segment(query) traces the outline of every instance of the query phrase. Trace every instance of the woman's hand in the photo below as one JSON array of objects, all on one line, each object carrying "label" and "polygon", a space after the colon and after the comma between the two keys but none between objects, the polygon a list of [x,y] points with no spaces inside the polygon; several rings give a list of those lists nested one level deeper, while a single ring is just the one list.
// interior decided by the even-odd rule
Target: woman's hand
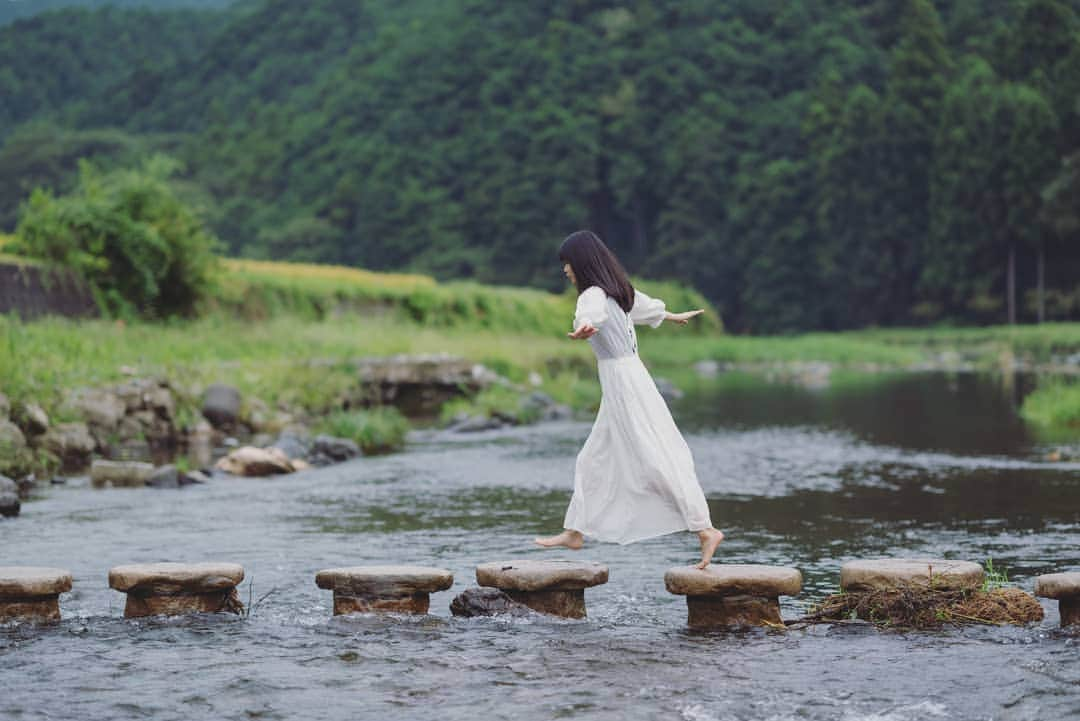
[{"label": "woman's hand", "polygon": [[587,339],[598,332],[598,329],[587,323],[585,323],[573,331],[566,335],[571,339]]},{"label": "woman's hand", "polygon": [[666,315],[665,320],[671,321],[685,326],[690,319],[695,317],[704,313],[704,308],[680,313],[672,313],[668,312]]}]

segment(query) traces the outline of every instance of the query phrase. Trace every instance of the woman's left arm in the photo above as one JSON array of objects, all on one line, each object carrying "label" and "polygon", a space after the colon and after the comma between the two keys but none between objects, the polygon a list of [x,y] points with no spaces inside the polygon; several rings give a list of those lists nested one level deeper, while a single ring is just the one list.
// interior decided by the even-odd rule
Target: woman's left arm
[{"label": "woman's left arm", "polygon": [[688,321],[693,318],[704,313],[704,309],[698,309],[679,313],[666,312],[664,318],[664,319],[683,325],[687,324]]}]

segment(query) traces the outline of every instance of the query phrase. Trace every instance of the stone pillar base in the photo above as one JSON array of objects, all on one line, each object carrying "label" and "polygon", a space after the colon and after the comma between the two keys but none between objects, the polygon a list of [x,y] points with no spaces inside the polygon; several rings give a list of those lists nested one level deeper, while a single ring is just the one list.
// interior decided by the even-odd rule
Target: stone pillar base
[{"label": "stone pillar base", "polygon": [[427,614],[430,606],[430,593],[417,593],[390,597],[370,595],[351,595],[335,592],[333,597],[334,601],[333,615],[380,612],[414,614]]},{"label": "stone pillar base", "polygon": [[244,609],[237,595],[236,588],[221,590],[203,593],[185,593],[165,595],[148,595],[128,594],[124,614],[126,618],[134,618],[161,615],[181,615],[193,613],[205,613],[228,612],[239,614]]},{"label": "stone pillar base", "polygon": [[696,628],[758,626],[782,623],[778,598],[771,598],[747,595],[715,596],[686,596],[688,612],[688,625]]},{"label": "stone pillar base", "polygon": [[1059,609],[1062,627],[1076,625],[1080,625],[1080,598],[1075,597],[1071,598],[1063,598],[1059,600]]},{"label": "stone pillar base", "polygon": [[537,591],[503,590],[512,599],[538,612],[561,617],[575,619],[581,619],[586,617],[586,607],[583,589]]},{"label": "stone pillar base", "polygon": [[47,595],[38,597],[20,598],[0,598],[0,622],[11,621],[56,622],[60,620],[59,595]]}]

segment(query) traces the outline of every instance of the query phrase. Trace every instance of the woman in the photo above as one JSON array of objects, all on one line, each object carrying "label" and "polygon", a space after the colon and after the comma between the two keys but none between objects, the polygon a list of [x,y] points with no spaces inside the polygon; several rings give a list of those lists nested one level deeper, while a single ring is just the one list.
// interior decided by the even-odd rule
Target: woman
[{"label": "woman", "polygon": [[602,396],[597,419],[576,461],[574,490],[561,535],[535,539],[540,546],[581,549],[586,535],[605,541],[627,543],[684,530],[696,531],[701,545],[700,569],[707,567],[724,535],[712,526],[705,497],[697,479],[691,454],[648,372],[637,355],[635,323],[657,327],[665,320],[682,324],[705,311],[667,313],[663,302],[634,289],[617,258],[593,232],[580,230],[567,237],[558,252],[568,278],[579,292],[571,340],[588,339],[597,357]]}]

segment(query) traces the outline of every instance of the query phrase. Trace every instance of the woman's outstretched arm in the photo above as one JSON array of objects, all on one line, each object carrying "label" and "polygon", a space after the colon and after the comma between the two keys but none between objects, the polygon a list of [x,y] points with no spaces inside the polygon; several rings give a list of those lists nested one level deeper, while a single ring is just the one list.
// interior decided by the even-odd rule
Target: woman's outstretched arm
[{"label": "woman's outstretched arm", "polygon": [[666,312],[664,318],[666,320],[677,323],[681,325],[685,325],[691,319],[704,313],[704,309],[698,309],[679,313]]}]

